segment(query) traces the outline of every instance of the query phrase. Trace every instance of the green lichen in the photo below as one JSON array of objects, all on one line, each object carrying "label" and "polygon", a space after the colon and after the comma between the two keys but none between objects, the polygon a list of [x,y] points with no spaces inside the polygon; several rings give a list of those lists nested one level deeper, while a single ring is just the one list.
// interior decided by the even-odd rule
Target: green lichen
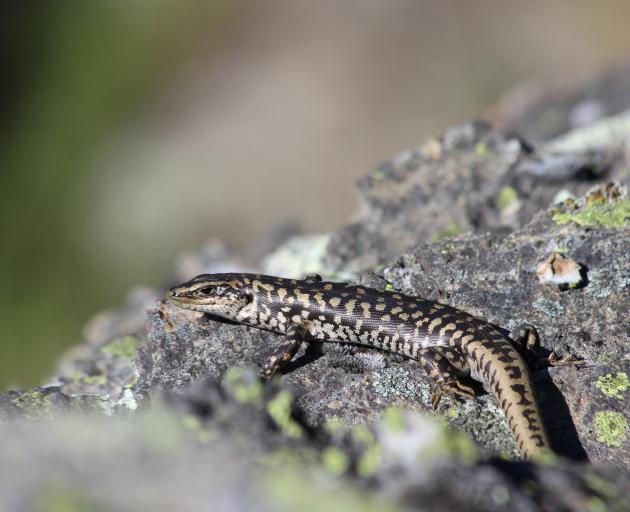
[{"label": "green lichen", "polygon": [[387,283],[385,287],[385,290],[388,291],[395,291],[395,287],[390,283]]},{"label": "green lichen", "polygon": [[39,417],[52,418],[54,411],[54,405],[48,396],[39,391],[23,392],[20,396],[12,400],[12,403],[18,407],[30,417]]},{"label": "green lichen", "polygon": [[465,231],[460,225],[453,221],[449,221],[441,230],[431,236],[430,241],[435,242],[448,238],[454,237],[464,233]]},{"label": "green lichen", "polygon": [[187,415],[180,419],[182,424],[187,430],[193,431],[196,435],[196,439],[202,444],[207,444],[217,439],[220,434],[215,430],[210,429],[204,427],[201,422],[198,418],[192,415]]},{"label": "green lichen", "polygon": [[107,378],[103,375],[89,375],[82,378],[82,382],[88,385],[103,385],[107,383]]},{"label": "green lichen", "polygon": [[85,376],[84,373],[77,369],[72,373],[69,377],[70,382],[74,383],[78,383],[82,381]]},{"label": "green lichen", "polygon": [[328,419],[324,425],[326,432],[333,434],[339,432],[343,428],[344,424],[340,418],[336,417],[331,417],[333,418]]},{"label": "green lichen", "polygon": [[554,222],[561,225],[569,222],[573,222],[581,226],[587,227],[619,228],[630,224],[630,199],[622,199],[612,203],[603,203],[595,202],[584,206],[577,211],[568,213],[562,212],[558,212],[553,215]]},{"label": "green lichen", "polygon": [[199,431],[197,435],[197,440],[202,444],[208,444],[217,440],[218,440],[220,435],[218,431],[210,429],[204,428]]},{"label": "green lichen", "polygon": [[267,411],[283,433],[285,436],[293,438],[300,438],[303,432],[302,428],[291,416],[292,395],[287,391],[281,391],[279,394],[267,403]]},{"label": "green lichen", "polygon": [[327,472],[335,476],[341,475],[346,471],[349,465],[349,461],[347,455],[339,449],[335,447],[326,447],[322,452],[321,456],[322,464]]},{"label": "green lichen", "polygon": [[182,425],[188,430],[195,431],[200,430],[201,426],[201,421],[196,416],[192,415],[186,415],[181,418]]},{"label": "green lichen", "polygon": [[474,150],[476,155],[482,157],[486,156],[488,151],[487,145],[481,142],[476,144]]},{"label": "green lichen", "polygon": [[134,336],[129,335],[112,341],[103,347],[101,348],[102,352],[115,355],[121,358],[128,359],[132,359],[136,357],[140,344],[140,340]]},{"label": "green lichen", "polygon": [[284,470],[291,469],[298,470],[303,468],[305,461],[311,459],[311,462],[319,460],[315,457],[310,457],[311,453],[309,450],[303,449],[299,451],[283,446],[272,451],[262,456],[259,460],[264,465],[275,470]]},{"label": "green lichen", "polygon": [[[383,500],[379,498],[370,490],[349,485],[329,485],[325,487],[316,484],[316,480],[299,471],[280,471],[269,472],[262,487],[266,495],[266,500],[269,504],[268,508],[281,512],[300,510],[300,512],[319,512],[323,510],[334,512],[378,512],[383,510]],[[387,510],[393,512],[400,510],[391,500],[387,504]]]},{"label": "green lichen", "polygon": [[360,476],[367,477],[372,476],[377,472],[380,467],[382,456],[382,451],[376,440],[374,434],[370,429],[363,425],[357,425],[352,428],[351,433],[351,437],[356,443],[364,445],[366,448],[357,462],[357,471]]},{"label": "green lichen", "polygon": [[467,464],[474,464],[478,459],[478,453],[474,443],[468,436],[463,433],[444,427],[437,440],[421,450],[420,456],[424,458],[432,458],[438,456],[455,457]]},{"label": "green lichen", "polygon": [[622,443],[627,435],[628,423],[625,417],[620,413],[613,411],[604,411],[595,413],[594,428],[597,441],[611,447],[621,447]]},{"label": "green lichen", "polygon": [[76,489],[63,485],[50,485],[41,490],[36,497],[32,510],[39,512],[97,512],[103,510]]},{"label": "green lichen", "polygon": [[598,494],[607,498],[612,498],[617,497],[619,493],[617,488],[614,484],[607,481],[602,478],[594,473],[587,473],[584,477],[584,481],[587,486],[593,491],[597,492]]},{"label": "green lichen", "polygon": [[404,419],[404,413],[403,409],[399,407],[391,406],[384,410],[382,417],[383,422],[386,424],[389,429],[395,432],[402,432],[405,426]]},{"label": "green lichen", "polygon": [[548,466],[555,466],[558,462],[558,458],[555,453],[548,449],[546,449],[532,456],[532,461],[539,465]]},{"label": "green lichen", "polygon": [[518,201],[518,194],[516,190],[512,187],[508,186],[503,186],[500,190],[496,199],[496,206],[501,210],[505,209],[514,203]]},{"label": "green lichen", "polygon": [[617,372],[615,375],[607,374],[597,379],[595,385],[601,392],[607,396],[615,398],[620,400],[623,399],[623,394],[630,386],[630,381],[627,374],[624,372]]},{"label": "green lichen", "polygon": [[357,473],[361,476],[367,478],[376,474],[381,466],[382,458],[382,448],[377,444],[373,444],[372,446],[368,447],[358,460],[357,465]]},{"label": "green lichen", "polygon": [[600,498],[596,496],[592,496],[587,499],[586,506],[586,512],[607,512],[610,510],[604,501]]},{"label": "green lichen", "polygon": [[262,402],[263,388],[261,384],[258,380],[248,380],[242,370],[238,368],[231,368],[225,375],[222,382],[223,386],[230,391],[236,401],[243,403],[247,403],[259,406]]},{"label": "green lichen", "polygon": [[351,437],[355,442],[369,446],[373,445],[375,442],[375,438],[373,433],[364,425],[354,425],[351,430]]},{"label": "green lichen", "polygon": [[453,419],[459,416],[459,411],[457,407],[450,407],[444,414],[444,416],[449,419]]},{"label": "green lichen", "polygon": [[374,169],[371,174],[373,180],[378,181],[383,181],[385,178],[385,174],[382,170],[378,169]]}]

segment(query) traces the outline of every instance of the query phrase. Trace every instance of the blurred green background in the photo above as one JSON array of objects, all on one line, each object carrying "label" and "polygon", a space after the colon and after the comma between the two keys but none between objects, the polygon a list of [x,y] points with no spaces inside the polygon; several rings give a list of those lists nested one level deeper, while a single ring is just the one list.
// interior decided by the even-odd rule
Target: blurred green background
[{"label": "blurred green background", "polygon": [[484,111],[511,88],[531,79],[565,83],[587,78],[628,57],[630,3],[619,1],[458,2],[395,0],[363,2],[264,0],[237,1],[165,0],[23,2],[2,2],[0,9],[0,57],[3,71],[0,100],[0,196],[2,247],[0,266],[0,387],[32,385],[44,381],[62,350],[81,341],[81,328],[93,313],[121,302],[127,289],[139,284],[159,285],[168,274],[175,255],[214,236],[244,247],[276,222],[293,218],[312,230],[328,230],[346,220],[355,207],[352,183],[379,160],[419,143],[425,136]]}]

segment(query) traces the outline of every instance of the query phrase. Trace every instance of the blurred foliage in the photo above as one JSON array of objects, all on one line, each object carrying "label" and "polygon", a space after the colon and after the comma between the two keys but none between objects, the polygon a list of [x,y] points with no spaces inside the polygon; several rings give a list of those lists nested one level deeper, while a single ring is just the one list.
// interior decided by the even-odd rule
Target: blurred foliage
[{"label": "blurred foliage", "polygon": [[127,2],[60,0],[53,2],[25,1],[0,3],[0,56],[4,73],[0,98],[0,226],[3,250],[0,254],[0,314],[1,326],[0,386],[35,384],[50,367],[61,347],[76,343],[80,338],[79,326],[95,311],[119,300],[125,281],[100,272],[81,256],[78,240],[83,209],[90,206],[76,197],[76,185],[98,146],[144,104],[143,100],[165,80],[183,57],[194,54],[195,48],[207,47],[218,23],[225,19],[229,11],[222,3],[193,0],[135,0]]}]

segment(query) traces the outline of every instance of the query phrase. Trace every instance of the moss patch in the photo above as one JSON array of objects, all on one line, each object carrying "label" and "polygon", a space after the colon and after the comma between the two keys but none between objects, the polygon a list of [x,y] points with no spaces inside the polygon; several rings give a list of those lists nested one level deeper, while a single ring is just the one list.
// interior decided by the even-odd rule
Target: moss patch
[{"label": "moss patch", "polygon": [[601,392],[607,396],[622,400],[623,398],[623,393],[630,387],[630,383],[628,376],[625,372],[617,372],[615,375],[609,374],[602,376],[596,381],[595,385]]},{"label": "moss patch", "polygon": [[558,212],[553,215],[553,220],[558,224],[565,224],[569,222],[573,222],[584,227],[594,227],[615,228],[624,227],[630,223],[630,200],[625,199],[609,204],[594,203],[586,205],[579,210],[571,213]]},{"label": "moss patch", "polygon": [[620,413],[613,411],[602,411],[595,414],[594,425],[595,433],[597,441],[611,447],[620,447],[627,434],[628,427],[628,423],[625,417]]},{"label": "moss patch", "polygon": [[113,341],[103,347],[102,352],[115,355],[122,358],[129,359],[136,358],[138,349],[140,345],[140,340],[134,336],[124,336]]}]

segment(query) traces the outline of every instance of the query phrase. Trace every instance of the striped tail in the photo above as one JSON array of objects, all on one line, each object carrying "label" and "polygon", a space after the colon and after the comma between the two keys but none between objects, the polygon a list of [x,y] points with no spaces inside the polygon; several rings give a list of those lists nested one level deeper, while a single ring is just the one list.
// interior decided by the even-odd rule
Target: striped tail
[{"label": "striped tail", "polygon": [[520,355],[507,339],[496,332],[490,339],[472,340],[466,344],[465,349],[469,355],[471,367],[471,375],[485,383],[487,390],[493,394],[504,412],[519,450],[526,459],[551,448],[542,421],[540,410],[535,398],[527,367]]}]

